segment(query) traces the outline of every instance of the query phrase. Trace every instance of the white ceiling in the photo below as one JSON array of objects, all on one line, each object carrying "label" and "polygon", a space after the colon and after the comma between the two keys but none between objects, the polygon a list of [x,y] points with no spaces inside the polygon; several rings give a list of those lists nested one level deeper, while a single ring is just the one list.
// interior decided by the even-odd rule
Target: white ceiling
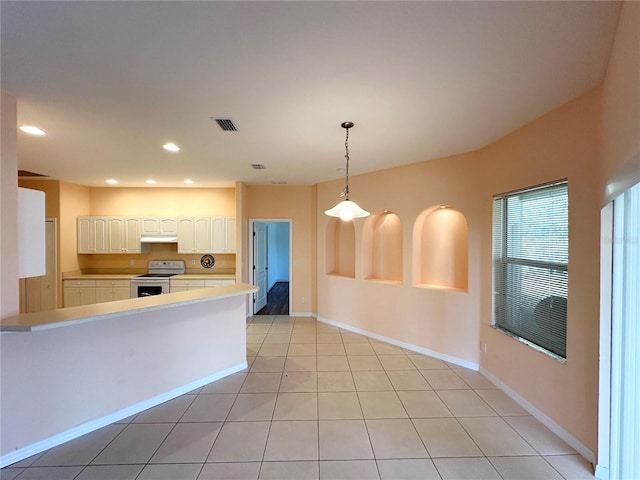
[{"label": "white ceiling", "polygon": [[[199,187],[232,186],[236,180],[258,185],[284,180],[290,184],[312,184],[342,177],[336,170],[344,165],[344,131],[339,125],[347,119],[356,123],[350,133],[351,175],[478,149],[598,85],[604,76],[618,18],[620,2],[267,2],[93,2],[1,2],[2,88],[18,98],[18,124],[36,124],[48,133],[43,138],[18,134],[19,168],[88,186],[104,186],[107,178],[119,179],[119,186],[144,186],[143,180],[154,177],[158,186],[184,186],[183,179],[192,178]],[[239,131],[223,132],[209,117],[231,117]],[[160,148],[168,140],[183,148],[173,155]],[[251,163],[264,163],[266,170],[252,170]]]}]

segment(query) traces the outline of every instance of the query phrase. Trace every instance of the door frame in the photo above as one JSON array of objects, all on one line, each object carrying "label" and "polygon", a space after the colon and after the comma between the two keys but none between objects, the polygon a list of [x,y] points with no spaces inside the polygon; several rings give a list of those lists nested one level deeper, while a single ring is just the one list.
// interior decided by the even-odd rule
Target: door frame
[{"label": "door frame", "polygon": [[[293,274],[293,219],[271,218],[249,218],[248,240],[249,244],[248,249],[248,277],[252,285],[254,281],[253,276],[254,254],[254,248],[253,235],[254,223],[289,223],[289,290],[288,294],[289,300],[289,316],[292,312],[293,304],[292,288],[294,279]],[[249,303],[249,316],[253,316],[255,314],[254,309],[253,294]]]}]

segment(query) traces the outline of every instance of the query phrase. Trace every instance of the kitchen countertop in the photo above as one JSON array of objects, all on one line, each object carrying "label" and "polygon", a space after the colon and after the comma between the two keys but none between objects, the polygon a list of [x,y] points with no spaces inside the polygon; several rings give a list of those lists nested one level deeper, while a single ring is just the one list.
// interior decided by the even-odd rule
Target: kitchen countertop
[{"label": "kitchen countertop", "polygon": [[176,275],[170,278],[175,279],[192,279],[196,280],[219,279],[236,279],[235,274],[201,274],[185,273],[187,274]]},{"label": "kitchen countertop", "polygon": [[122,300],[24,314],[5,318],[0,320],[0,332],[29,332],[76,325],[130,314],[135,311],[140,313],[163,309],[182,304],[192,304],[252,293],[258,291],[257,287],[243,283],[221,286],[216,288],[202,289],[138,298]]},{"label": "kitchen countertop", "polygon": [[94,280],[125,279],[129,279],[140,274],[129,273],[115,274],[84,274],[80,272],[69,272],[67,273],[63,273],[63,280]]}]

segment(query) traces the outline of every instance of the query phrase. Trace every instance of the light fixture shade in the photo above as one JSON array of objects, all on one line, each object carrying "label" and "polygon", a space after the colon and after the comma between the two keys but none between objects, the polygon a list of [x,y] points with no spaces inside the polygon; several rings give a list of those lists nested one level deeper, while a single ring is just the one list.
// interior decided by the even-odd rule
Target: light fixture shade
[{"label": "light fixture shade", "polygon": [[355,202],[348,200],[343,200],[334,207],[324,212],[327,216],[338,217],[345,221],[350,220],[354,218],[361,218],[369,216],[371,213],[359,207]]}]

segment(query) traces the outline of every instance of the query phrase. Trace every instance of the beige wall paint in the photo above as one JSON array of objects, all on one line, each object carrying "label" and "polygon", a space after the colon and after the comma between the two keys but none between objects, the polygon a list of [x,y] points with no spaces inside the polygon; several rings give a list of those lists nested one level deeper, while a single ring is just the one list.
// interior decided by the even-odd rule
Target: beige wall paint
[{"label": "beige wall paint", "polygon": [[[316,226],[315,218],[316,210],[316,186],[246,186],[247,219],[292,219],[292,267],[291,289],[293,300],[292,304],[293,312],[306,313],[313,313],[317,312],[316,301]],[[245,273],[248,279],[248,265]]]},{"label": "beige wall paint", "polygon": [[[77,216],[90,215],[90,188],[66,182],[60,182],[60,211],[59,228],[60,252],[59,275],[63,272],[78,270],[80,266],[77,253]],[[62,305],[62,299],[60,295],[59,301],[59,305]],[[59,282],[60,288],[62,288],[62,282],[60,277]]]},{"label": "beige wall paint", "polygon": [[[534,405],[595,453],[597,445],[598,344],[599,327],[598,318],[600,213],[597,180],[599,156],[599,90],[595,90],[516,131],[480,152],[484,167],[478,178],[482,190],[479,199],[485,211],[481,227],[483,239],[481,261],[481,340],[487,343],[488,349],[480,358],[481,366]],[[567,363],[563,364],[491,328],[491,284],[492,278],[491,245],[491,195],[568,177],[569,187],[569,283],[567,329]]]},{"label": "beige wall paint", "polygon": [[627,2],[622,5],[615,41],[609,62],[607,74],[603,83],[602,110],[603,127],[602,132],[602,167],[601,165],[599,191],[603,192],[603,204],[619,195],[626,189],[640,181],[640,27],[640,2]]},{"label": "beige wall paint", "polygon": [[[325,275],[321,269],[318,280],[318,314],[323,317],[480,365],[533,404],[594,452],[596,447],[598,315],[599,205],[597,189],[600,95],[596,90],[527,125],[481,151],[354,177],[351,183],[352,199],[374,213],[387,209],[397,213],[403,225],[404,252],[412,252],[413,227],[421,212],[441,204],[450,205],[464,215],[468,224],[469,244],[468,293],[412,287],[412,275],[417,267],[411,254],[404,254],[403,285],[386,285],[364,280],[360,266],[363,220],[356,220],[356,279]],[[491,328],[491,289],[492,195],[558,179],[569,177],[570,201],[570,270],[568,362],[564,365]],[[340,190],[339,182],[318,185],[318,265],[324,265],[324,231],[329,219],[321,212],[335,202],[335,192]],[[487,342],[489,352],[480,355],[479,340]]]},{"label": "beige wall paint", "polygon": [[[397,215],[402,227],[402,284],[396,284],[365,280],[363,268],[363,234],[365,219],[355,219],[355,279],[326,274],[326,229],[332,219],[323,214],[324,210],[333,206],[342,187],[341,180],[318,185],[318,315],[322,317],[460,359],[473,364],[478,364],[479,313],[478,309],[480,290],[479,276],[480,228],[484,211],[478,201],[476,180],[482,167],[477,154],[465,154],[358,176],[351,178],[351,199],[376,215],[388,209]],[[421,268],[412,259],[414,224],[424,211],[432,209],[442,204],[450,205],[464,215],[468,223],[469,245],[468,293],[412,286],[415,270]]]},{"label": "beige wall paint", "polygon": [[158,216],[219,216],[236,217],[236,201],[234,188],[120,188],[90,188],[90,215],[103,215]]},{"label": "beige wall paint", "polygon": [[6,92],[1,91],[1,136],[0,159],[0,281],[0,317],[4,318],[17,314],[19,310],[18,250],[18,214],[17,199],[18,195],[17,174],[17,108],[16,99]]}]

